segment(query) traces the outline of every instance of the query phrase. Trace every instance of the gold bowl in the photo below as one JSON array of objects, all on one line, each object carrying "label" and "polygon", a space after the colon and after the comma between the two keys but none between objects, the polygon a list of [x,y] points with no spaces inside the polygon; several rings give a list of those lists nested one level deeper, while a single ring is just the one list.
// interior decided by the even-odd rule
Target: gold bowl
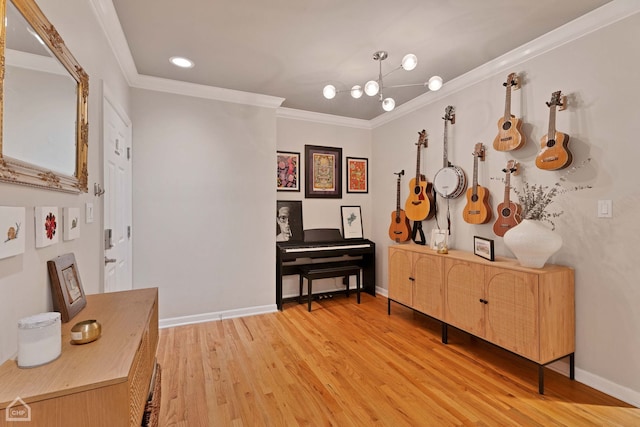
[{"label": "gold bowl", "polygon": [[71,330],[71,344],[83,344],[88,343],[94,341],[100,337],[101,333],[101,324],[95,320],[92,319],[79,322],[74,325]]}]

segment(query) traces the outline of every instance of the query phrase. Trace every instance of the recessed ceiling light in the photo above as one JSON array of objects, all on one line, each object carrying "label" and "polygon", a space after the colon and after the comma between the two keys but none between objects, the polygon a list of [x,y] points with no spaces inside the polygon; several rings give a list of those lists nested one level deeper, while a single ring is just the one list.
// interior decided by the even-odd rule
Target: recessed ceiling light
[{"label": "recessed ceiling light", "polygon": [[182,68],[193,68],[194,66],[194,62],[186,58],[182,57],[175,56],[170,58],[170,61],[172,64]]}]

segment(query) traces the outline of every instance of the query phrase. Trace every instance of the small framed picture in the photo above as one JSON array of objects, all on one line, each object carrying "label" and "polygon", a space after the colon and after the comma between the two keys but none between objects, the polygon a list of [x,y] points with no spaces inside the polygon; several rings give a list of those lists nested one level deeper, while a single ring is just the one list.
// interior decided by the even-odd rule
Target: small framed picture
[{"label": "small framed picture", "polygon": [[277,151],[277,191],[300,191],[300,153],[294,152]]},{"label": "small framed picture", "polygon": [[494,250],[494,241],[492,240],[477,236],[474,236],[474,254],[478,256],[482,257],[490,261],[495,261]]},{"label": "small framed picture", "polygon": [[368,193],[368,159],[366,158],[346,157],[347,167],[347,193]]},{"label": "small framed picture", "polygon": [[342,148],[305,145],[305,198],[342,198]]},{"label": "small framed picture", "polygon": [[86,305],[86,297],[83,289],[77,264],[73,253],[67,253],[47,262],[51,284],[54,310],[61,312],[61,322],[67,322],[80,312]]},{"label": "small framed picture", "polygon": [[43,248],[58,243],[59,239],[58,225],[59,221],[58,214],[58,207],[35,207],[35,222],[36,230],[35,228],[36,248]]},{"label": "small framed picture", "polygon": [[341,206],[342,230],[344,239],[363,239],[363,229],[361,213],[361,206]]},{"label": "small framed picture", "polygon": [[304,241],[302,209],[302,201],[287,201],[277,200],[276,221],[276,242],[297,241]]},{"label": "small framed picture", "polygon": [[448,230],[444,229],[433,229],[431,233],[430,242],[430,249],[435,250],[442,249],[448,247]]}]

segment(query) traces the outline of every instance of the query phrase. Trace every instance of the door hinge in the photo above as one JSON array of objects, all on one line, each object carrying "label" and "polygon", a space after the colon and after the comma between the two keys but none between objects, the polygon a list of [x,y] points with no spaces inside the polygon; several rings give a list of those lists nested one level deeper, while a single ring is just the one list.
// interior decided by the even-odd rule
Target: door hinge
[{"label": "door hinge", "polygon": [[131,156],[131,148],[129,147],[127,147],[127,160],[130,160]]},{"label": "door hinge", "polygon": [[131,238],[131,226],[129,226],[131,225],[127,226],[127,237],[130,238]]}]

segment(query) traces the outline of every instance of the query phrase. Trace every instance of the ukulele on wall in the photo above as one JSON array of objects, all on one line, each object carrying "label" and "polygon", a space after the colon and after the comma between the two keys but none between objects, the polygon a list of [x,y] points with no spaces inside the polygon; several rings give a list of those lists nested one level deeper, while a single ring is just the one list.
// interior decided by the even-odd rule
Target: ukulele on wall
[{"label": "ukulele on wall", "polygon": [[476,143],[473,154],[474,159],[473,185],[468,189],[466,194],[467,202],[463,211],[463,218],[465,222],[472,224],[484,224],[490,221],[491,217],[491,208],[488,203],[489,193],[488,189],[483,187],[478,184],[478,160],[484,161],[485,149],[482,143]]},{"label": "ukulele on wall", "polygon": [[447,136],[448,132],[448,122],[455,123],[454,106],[447,106],[445,110],[444,123],[443,156],[443,168],[438,171],[434,177],[433,182],[433,186],[437,194],[446,199],[458,198],[465,190],[467,185],[465,173],[460,167],[452,165],[448,160],[448,140]]},{"label": "ukulele on wall", "polygon": [[420,152],[421,146],[427,147],[428,143],[427,138],[426,131],[422,130],[419,134],[419,139],[417,143],[416,177],[412,178],[409,185],[410,193],[405,204],[405,212],[407,217],[414,221],[420,221],[432,218],[436,210],[432,208],[434,204],[433,199],[434,198],[432,185],[420,171]]},{"label": "ukulele on wall", "polygon": [[526,142],[525,136],[521,132],[522,121],[511,114],[511,95],[512,87],[515,91],[520,88],[520,80],[516,73],[510,73],[507,78],[506,82],[502,85],[506,87],[505,106],[504,116],[498,120],[498,133],[493,142],[493,148],[498,151],[509,151],[521,148]]},{"label": "ukulele on wall", "polygon": [[505,178],[504,201],[497,206],[497,219],[493,226],[493,230],[496,235],[502,237],[510,229],[520,223],[521,219],[521,206],[518,204],[510,200],[510,178],[512,174],[517,176],[518,168],[518,164],[515,160],[510,160],[503,171],[505,174]]},{"label": "ukulele on wall", "polygon": [[400,200],[401,178],[405,171],[403,170],[395,175],[398,175],[397,182],[397,187],[396,210],[391,213],[391,221],[389,229],[389,237],[397,243],[404,242],[411,238],[411,228],[409,220],[406,216],[405,211],[401,209]]},{"label": "ukulele on wall", "polygon": [[566,109],[566,96],[561,96],[561,91],[557,91],[552,93],[551,100],[545,104],[550,108],[548,134],[542,137],[540,142],[541,150],[536,157],[536,166],[541,169],[546,170],[556,170],[563,169],[570,165],[572,161],[572,155],[568,149],[569,135],[561,132],[557,132],[555,128],[556,110],[556,105],[560,111]]}]

